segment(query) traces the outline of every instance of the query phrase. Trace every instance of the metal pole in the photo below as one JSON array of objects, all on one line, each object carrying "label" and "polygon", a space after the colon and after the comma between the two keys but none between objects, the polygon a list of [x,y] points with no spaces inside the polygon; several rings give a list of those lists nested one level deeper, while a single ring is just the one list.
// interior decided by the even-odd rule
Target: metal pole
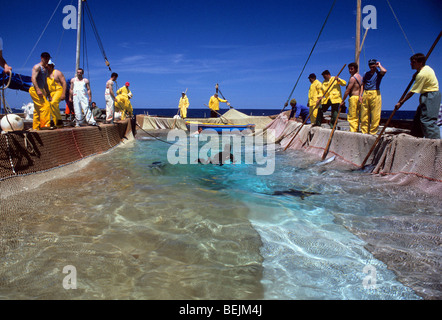
[{"label": "metal pole", "polygon": [[76,56],[76,67],[74,75],[75,73],[75,76],[78,69],[79,67],[80,69],[80,56],[81,44],[81,40],[82,14],[82,0],[78,0],[78,12],[77,31],[77,37]]}]

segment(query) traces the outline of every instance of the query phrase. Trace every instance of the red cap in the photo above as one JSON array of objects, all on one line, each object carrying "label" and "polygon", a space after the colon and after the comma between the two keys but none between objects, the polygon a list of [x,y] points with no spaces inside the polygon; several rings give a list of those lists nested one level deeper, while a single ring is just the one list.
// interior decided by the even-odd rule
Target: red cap
[{"label": "red cap", "polygon": [[127,81],[125,85],[128,87],[130,86],[130,83],[128,82]]}]

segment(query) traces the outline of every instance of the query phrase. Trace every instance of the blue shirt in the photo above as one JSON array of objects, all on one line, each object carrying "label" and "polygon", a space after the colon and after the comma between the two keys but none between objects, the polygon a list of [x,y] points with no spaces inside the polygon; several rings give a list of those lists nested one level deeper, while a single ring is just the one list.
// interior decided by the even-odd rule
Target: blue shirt
[{"label": "blue shirt", "polygon": [[[300,117],[301,115],[302,120],[305,121],[305,120],[309,115],[309,108],[303,105],[301,105],[297,103],[293,108],[292,106],[292,110],[290,114],[289,120],[293,117],[294,113],[296,119]],[[306,124],[310,124],[310,118],[306,123]]]},{"label": "blue shirt", "polygon": [[379,72],[381,71],[377,70],[376,71],[373,75],[369,72],[366,72],[363,78],[364,88],[364,90],[380,90],[380,84],[384,75]]}]

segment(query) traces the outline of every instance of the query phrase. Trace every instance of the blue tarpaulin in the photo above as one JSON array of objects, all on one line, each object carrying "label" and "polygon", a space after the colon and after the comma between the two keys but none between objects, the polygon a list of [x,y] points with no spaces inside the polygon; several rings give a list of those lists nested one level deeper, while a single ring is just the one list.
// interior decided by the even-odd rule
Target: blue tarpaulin
[{"label": "blue tarpaulin", "polygon": [[[18,90],[28,92],[30,87],[32,86],[32,81],[30,76],[27,76],[15,73],[12,73],[12,77],[9,89]],[[9,74],[6,74],[0,71],[0,87],[4,87],[2,86],[7,84],[9,80]]]}]

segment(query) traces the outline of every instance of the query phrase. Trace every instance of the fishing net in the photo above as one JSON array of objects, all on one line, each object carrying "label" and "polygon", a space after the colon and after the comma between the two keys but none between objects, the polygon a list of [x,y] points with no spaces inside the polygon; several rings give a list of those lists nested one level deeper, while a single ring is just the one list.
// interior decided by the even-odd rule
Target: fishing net
[{"label": "fishing net", "polygon": [[[400,281],[413,289],[425,299],[441,299],[442,287],[440,281],[442,238],[441,233],[442,226],[440,217],[442,211],[438,210],[427,212],[415,208],[415,213],[392,216],[366,217],[358,215],[336,215],[336,222],[343,225],[366,242],[366,248],[378,259],[386,263],[389,269],[394,270]],[[369,170],[385,188],[400,188],[403,192],[412,194],[421,193],[423,201],[439,203],[442,192],[442,140],[416,138],[403,133],[399,130],[389,130],[400,134],[385,134],[366,163],[371,165]],[[274,130],[274,142],[280,142],[281,147],[304,151],[318,156],[318,163],[323,155],[332,131],[327,124],[322,127],[302,126],[300,122],[288,121],[286,115],[281,114],[265,128]],[[338,121],[338,129],[334,133],[327,156],[328,160],[335,155],[335,159],[350,170],[358,169],[376,140],[375,136],[347,132],[346,121]]]},{"label": "fishing net", "polygon": [[249,116],[235,109],[231,109],[217,118],[194,118],[180,119],[157,117],[141,115],[137,115],[137,122],[143,130],[157,130],[174,129],[187,130],[186,121],[198,122],[200,123],[227,124],[254,124],[256,129],[263,129],[273,120],[267,116]]},{"label": "fishing net", "polygon": [[94,155],[100,154],[113,148],[132,136],[131,126],[129,120],[115,125],[102,125],[98,127],[85,127],[78,129],[63,129],[50,131],[12,132],[0,135],[0,183],[2,183],[2,193],[7,190],[4,182],[10,178],[30,175],[34,173],[38,173],[65,166]]},{"label": "fishing net", "polygon": [[[387,180],[396,185],[409,186],[424,193],[439,196],[442,192],[442,139],[428,139],[416,138],[403,133],[397,134],[385,134],[381,139],[368,160],[367,164],[371,164],[373,174],[377,174],[379,178]],[[324,153],[332,131],[325,125],[321,127],[313,127],[309,125],[302,126],[300,122],[288,121],[284,115],[280,115],[268,125],[266,129],[273,129],[275,137],[274,141],[281,144],[282,148],[301,149],[322,157]],[[346,126],[345,121],[339,121],[331,141],[327,157],[335,156],[340,161],[348,165],[352,169],[358,169],[375,142],[376,136],[365,134],[357,134],[342,130]]]}]

